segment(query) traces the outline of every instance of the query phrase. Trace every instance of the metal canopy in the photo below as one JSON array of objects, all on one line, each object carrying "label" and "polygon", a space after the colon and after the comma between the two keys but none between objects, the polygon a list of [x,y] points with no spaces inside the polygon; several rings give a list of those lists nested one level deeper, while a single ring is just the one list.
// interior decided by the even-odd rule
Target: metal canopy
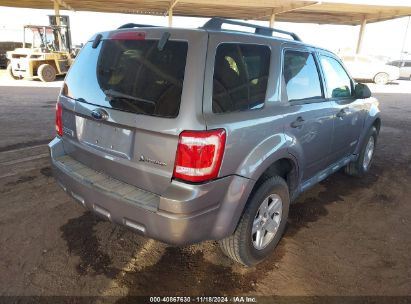
[{"label": "metal canopy", "polygon": [[219,17],[235,19],[256,20],[267,20],[272,24],[276,21],[301,22],[323,24],[333,24],[356,25],[362,24],[365,19],[367,23],[386,20],[411,15],[411,6],[408,0],[393,0],[387,1],[377,0],[373,1],[359,0],[326,0],[322,1],[306,0],[302,1],[298,0],[190,0],[115,0],[111,1],[95,0],[1,0],[0,5],[5,6],[26,8],[47,9],[53,8],[53,2],[61,8],[76,11],[110,12],[119,13],[157,15],[192,16],[199,17]]}]

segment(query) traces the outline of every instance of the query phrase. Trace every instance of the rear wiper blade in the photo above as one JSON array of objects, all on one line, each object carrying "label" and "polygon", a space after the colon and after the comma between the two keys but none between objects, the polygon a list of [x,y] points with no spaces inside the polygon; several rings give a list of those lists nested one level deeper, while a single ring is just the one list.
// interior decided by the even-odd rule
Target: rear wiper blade
[{"label": "rear wiper blade", "polygon": [[104,91],[105,95],[110,99],[121,98],[125,99],[138,101],[146,103],[153,105],[157,104],[153,101],[141,98],[136,97],[126,94],[116,91],[112,89],[109,89]]}]

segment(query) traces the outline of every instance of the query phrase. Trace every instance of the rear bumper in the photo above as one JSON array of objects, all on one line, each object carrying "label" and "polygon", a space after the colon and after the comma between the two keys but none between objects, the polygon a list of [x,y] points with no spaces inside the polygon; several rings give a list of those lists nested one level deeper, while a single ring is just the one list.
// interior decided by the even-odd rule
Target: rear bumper
[{"label": "rear bumper", "polygon": [[[62,188],[84,207],[113,222],[124,225],[145,236],[175,245],[184,245],[209,240],[216,240],[224,238],[233,233],[240,217],[244,206],[255,182],[240,176],[230,176],[201,185],[194,185],[173,181],[161,196],[138,189],[139,188],[123,190],[128,187],[134,187],[116,180],[114,186],[109,189],[104,188],[99,182],[105,177],[98,173],[99,178],[91,179],[89,169],[83,168],[78,172],[74,172],[59,159],[69,158],[65,153],[61,138],[55,138],[49,145],[53,172],[56,179]],[[125,191],[135,193],[134,197],[123,195]],[[78,162],[78,166],[85,166]],[[80,176],[83,172],[86,176]]]}]

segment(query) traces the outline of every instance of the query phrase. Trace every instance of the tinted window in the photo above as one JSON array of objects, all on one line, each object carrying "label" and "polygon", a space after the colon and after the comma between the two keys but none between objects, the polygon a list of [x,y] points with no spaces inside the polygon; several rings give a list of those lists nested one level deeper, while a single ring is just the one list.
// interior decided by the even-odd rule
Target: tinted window
[{"label": "tinted window", "polygon": [[293,51],[285,51],[283,73],[288,99],[289,101],[304,100],[317,99],[322,97],[322,91],[317,67],[312,54],[307,52]]},{"label": "tinted window", "polygon": [[333,58],[325,56],[321,56],[321,63],[325,76],[326,83],[327,89],[327,97],[337,98],[340,97],[347,97],[351,96],[351,80],[347,73],[339,62]]},{"label": "tinted window", "polygon": [[102,106],[137,113],[165,117],[177,117],[179,110],[182,92],[188,45],[187,42],[175,41],[168,41],[162,51],[157,48],[158,40],[104,40],[96,50],[91,47],[91,43],[87,43],[77,58],[66,79],[65,94],[70,97],[80,99],[85,102]]},{"label": "tinted window", "polygon": [[389,62],[386,64],[394,66],[399,67],[401,66],[401,62],[399,61],[391,61],[393,62]]},{"label": "tinted window", "polygon": [[259,108],[263,106],[265,98],[269,73],[270,55],[270,48],[266,46],[247,44],[230,44],[226,43],[218,46],[216,53],[213,81],[213,98],[212,105],[214,113],[233,112]]},{"label": "tinted window", "polygon": [[411,61],[405,61],[404,64],[405,67],[411,67]]}]

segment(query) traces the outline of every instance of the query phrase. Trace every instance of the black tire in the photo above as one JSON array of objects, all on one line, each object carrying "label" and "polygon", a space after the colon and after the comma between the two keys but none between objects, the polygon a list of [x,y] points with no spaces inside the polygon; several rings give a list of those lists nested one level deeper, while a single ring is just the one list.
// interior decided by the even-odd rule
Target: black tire
[{"label": "black tire", "polygon": [[13,74],[12,66],[13,65],[9,64],[7,66],[7,72],[9,76],[15,80],[18,80],[21,79]]},{"label": "black tire", "polygon": [[[233,260],[246,266],[252,266],[260,262],[265,258],[272,253],[280,240],[284,232],[288,216],[290,203],[288,185],[280,176],[275,176],[268,179],[259,186],[247,203],[245,210],[235,231],[231,236],[219,241],[220,247],[225,254]],[[281,220],[280,221],[279,226],[274,236],[265,248],[259,250],[255,248],[253,243],[252,228],[255,217],[262,203],[270,194],[276,194],[281,198],[282,204]]]},{"label": "black tire", "polygon": [[381,85],[386,85],[389,81],[389,76],[388,74],[384,72],[380,72],[375,75],[373,80],[374,82],[375,83]]},{"label": "black tire", "polygon": [[[368,173],[370,169],[374,156],[375,150],[377,143],[378,132],[375,126],[372,126],[369,130],[366,137],[365,138],[361,148],[360,153],[356,161],[352,162],[349,163],[344,169],[346,174],[353,176],[361,177]],[[370,161],[368,165],[369,166],[364,167],[364,161],[366,150],[367,145],[370,140],[372,136],[374,140],[374,150]]]},{"label": "black tire", "polygon": [[46,82],[51,82],[55,80],[56,78],[56,71],[54,67],[52,65],[48,64],[43,64],[39,66],[37,73],[41,81]]}]

